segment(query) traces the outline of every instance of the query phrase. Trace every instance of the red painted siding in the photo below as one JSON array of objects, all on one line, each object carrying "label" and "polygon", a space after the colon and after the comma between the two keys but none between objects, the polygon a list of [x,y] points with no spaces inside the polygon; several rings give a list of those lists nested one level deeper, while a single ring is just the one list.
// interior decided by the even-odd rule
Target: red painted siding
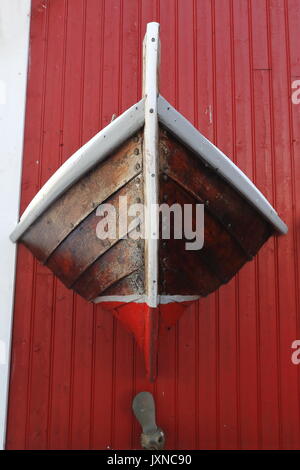
[{"label": "red painted siding", "polygon": [[168,449],[300,448],[300,366],[291,364],[292,342],[300,338],[299,277],[300,158],[300,105],[292,105],[291,82],[300,77],[300,0],[33,0],[21,212],[53,172],[83,143],[109,122],[113,113],[120,113],[141,97],[141,46],[147,21],[160,21],[162,46],[161,93],[239,165],[272,202],[289,227],[288,236],[269,240],[255,260],[242,269],[232,282],[189,309],[159,347],[158,379],[153,386],[146,382],[140,353],[131,338],[109,313],[78,298],[60,284],[47,269],[37,263],[25,248],[19,247],[18,255],[7,442],[7,449],[67,449],[138,448],[140,430],[131,413],[131,401],[136,392],[147,389],[153,392],[157,403],[158,422],[166,432]]}]

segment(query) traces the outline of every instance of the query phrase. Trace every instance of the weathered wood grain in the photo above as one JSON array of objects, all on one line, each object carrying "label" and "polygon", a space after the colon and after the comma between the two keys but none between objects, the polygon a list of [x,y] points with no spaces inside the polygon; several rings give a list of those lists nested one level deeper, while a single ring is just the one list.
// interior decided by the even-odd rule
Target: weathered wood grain
[{"label": "weathered wood grain", "polygon": [[91,171],[83,178],[70,188],[64,195],[51,205],[49,209],[26,231],[21,240],[41,262],[45,263],[47,259],[63,240],[79,225],[81,221],[91,213],[95,208],[142,171],[142,137],[140,133],[130,139],[113,154]]},{"label": "weathered wood grain", "polygon": [[[115,283],[136,271],[140,270],[144,265],[144,244],[129,238],[121,240],[116,244],[93,264],[76,282],[72,287],[75,291],[88,300],[92,300],[100,295]],[[135,291],[130,292],[135,294]]]},{"label": "weathered wood grain", "polygon": [[[186,250],[185,246],[186,242],[191,242],[184,237],[184,233],[183,216],[181,221],[182,225],[183,240],[174,240],[174,218],[170,217],[171,227],[170,234],[171,240],[161,240],[160,255],[161,289],[167,294],[171,293],[184,294],[181,292],[183,280],[181,272],[182,268],[186,269],[186,262],[190,263],[188,278],[193,278],[188,283],[190,291],[185,293],[206,295],[220,286],[218,285],[228,282],[232,277],[243,265],[247,260],[246,256],[238,244],[217,219],[213,218],[209,212],[205,210],[204,225],[204,246],[199,250]],[[166,202],[171,206],[176,203],[183,207],[188,204],[193,207],[192,227],[195,231],[196,223],[196,213],[195,208],[197,201],[179,185],[165,175],[161,175],[160,184],[160,201]],[[172,277],[172,281],[175,285],[169,285],[167,281],[168,276],[167,269],[174,271],[178,271],[178,278]],[[200,264],[202,268],[201,280],[195,273],[195,279],[192,277],[198,268]],[[216,280],[212,284],[212,278]]]},{"label": "weathered wood grain", "polygon": [[[98,237],[96,232],[97,226],[102,217],[99,216],[96,209],[73,230],[69,235],[58,247],[49,258],[46,264],[60,279],[67,287],[71,287],[76,280],[95,260],[101,256],[123,237],[127,235],[127,231],[126,226],[119,234],[119,204],[120,198],[127,198],[127,205],[143,202],[143,180],[141,176],[137,176],[119,191],[105,201],[115,209],[116,217],[116,230],[115,237],[111,238],[101,239]],[[129,224],[134,217],[128,217],[127,223]],[[142,225],[139,230],[143,230]]]},{"label": "weathered wood grain", "polygon": [[160,152],[161,170],[169,176],[181,186],[194,196],[197,201],[205,203],[206,209],[217,219],[236,240],[240,245],[249,259],[250,259],[256,254],[258,250],[274,231],[268,222],[241,196],[225,181],[213,170],[208,167],[191,152],[166,131],[164,129],[160,135]]}]

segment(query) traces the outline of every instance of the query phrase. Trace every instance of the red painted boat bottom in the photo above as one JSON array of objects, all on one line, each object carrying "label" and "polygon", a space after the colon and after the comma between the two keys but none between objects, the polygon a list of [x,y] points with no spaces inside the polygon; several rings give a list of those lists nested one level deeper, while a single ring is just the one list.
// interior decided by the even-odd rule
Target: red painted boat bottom
[{"label": "red painted boat bottom", "polygon": [[157,308],[150,307],[145,303],[139,303],[129,302],[131,303],[113,302],[103,302],[102,305],[105,309],[110,310],[113,314],[124,326],[127,330],[133,334],[144,356],[144,361],[147,378],[152,382],[156,379],[157,373],[157,361],[158,341],[163,339],[164,336],[178,320],[185,310],[193,301],[177,302],[172,302],[165,304],[160,304]]}]

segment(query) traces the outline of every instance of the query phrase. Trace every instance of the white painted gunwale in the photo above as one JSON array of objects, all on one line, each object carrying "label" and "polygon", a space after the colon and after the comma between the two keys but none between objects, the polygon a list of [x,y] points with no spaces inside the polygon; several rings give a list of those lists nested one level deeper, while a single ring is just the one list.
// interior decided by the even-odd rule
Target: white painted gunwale
[{"label": "white painted gunwale", "polygon": [[142,99],[110,123],[79,149],[56,171],[35,196],[22,215],[18,224],[10,236],[12,241],[16,242],[47,208],[69,188],[85,174],[137,131],[144,125],[145,107],[145,100]]},{"label": "white painted gunwale", "polygon": [[173,107],[160,95],[158,98],[158,117],[160,122],[185,145],[195,152],[196,155],[203,160],[219,174],[244,197],[252,205],[272,224],[277,231],[283,234],[287,234],[288,228],[265,197],[245,174],[219,149],[207,139],[181,114]]}]

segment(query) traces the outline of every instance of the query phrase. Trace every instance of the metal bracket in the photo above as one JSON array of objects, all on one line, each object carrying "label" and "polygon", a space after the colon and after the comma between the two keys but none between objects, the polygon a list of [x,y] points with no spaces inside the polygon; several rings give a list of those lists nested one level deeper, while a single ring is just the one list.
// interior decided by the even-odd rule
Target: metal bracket
[{"label": "metal bracket", "polygon": [[153,396],[150,392],[141,392],[134,397],[132,405],[133,411],[142,428],[143,431],[141,435],[141,445],[144,449],[151,450],[159,450],[163,449],[165,442],[165,437],[164,433],[161,428],[156,425],[155,412],[155,404]]}]

